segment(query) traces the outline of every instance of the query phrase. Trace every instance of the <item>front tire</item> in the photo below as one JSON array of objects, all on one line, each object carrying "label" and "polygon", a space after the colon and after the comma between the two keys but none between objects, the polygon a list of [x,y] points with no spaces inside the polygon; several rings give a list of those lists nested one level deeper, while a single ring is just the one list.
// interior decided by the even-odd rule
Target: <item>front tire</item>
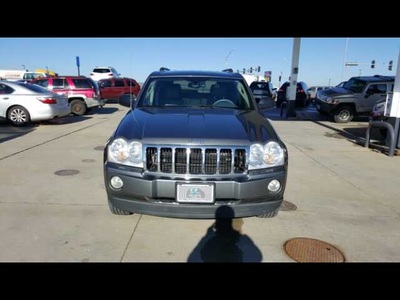
[{"label": "front tire", "polygon": [[112,202],[108,200],[108,202],[109,208],[112,213],[116,215],[131,215],[134,213],[126,211],[119,208],[118,208],[111,203]]},{"label": "front tire", "polygon": [[85,104],[82,100],[74,100],[70,102],[71,108],[71,112],[75,115],[81,116],[85,114],[87,112],[87,108]]},{"label": "front tire", "polygon": [[347,105],[342,105],[344,106],[340,106],[335,112],[333,116],[336,123],[346,123],[351,122],[354,116],[354,112],[353,108]]},{"label": "front tire", "polygon": [[29,113],[24,107],[20,106],[14,106],[9,110],[7,114],[7,118],[13,125],[18,126],[22,126],[28,124],[30,121],[30,115]]}]

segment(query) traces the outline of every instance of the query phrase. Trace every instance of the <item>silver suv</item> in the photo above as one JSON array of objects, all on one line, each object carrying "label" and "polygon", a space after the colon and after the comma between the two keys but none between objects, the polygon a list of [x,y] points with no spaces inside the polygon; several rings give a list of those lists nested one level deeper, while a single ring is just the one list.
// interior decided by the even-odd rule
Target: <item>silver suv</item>
[{"label": "silver suv", "polygon": [[215,218],[217,209],[228,205],[234,213],[234,217],[247,217],[251,216],[268,217],[276,216],[283,199],[286,184],[288,163],[288,153],[285,145],[269,121],[261,112],[244,78],[239,73],[206,71],[170,71],[165,69],[150,74],[137,98],[133,101],[130,94],[119,97],[119,103],[130,108],[107,142],[104,151],[104,180],[110,209],[113,214],[124,215],[138,213],[160,216],[184,218]]},{"label": "silver suv", "polygon": [[375,75],[373,76],[368,76],[352,77],[341,87],[337,87],[330,89],[318,91],[315,101],[316,106],[318,111],[323,114],[328,114],[332,116],[335,122],[340,123],[345,123],[349,122],[357,115],[364,115],[368,116],[371,113],[376,102],[382,99],[385,99],[388,92],[393,91],[394,80],[395,76],[389,76]]}]

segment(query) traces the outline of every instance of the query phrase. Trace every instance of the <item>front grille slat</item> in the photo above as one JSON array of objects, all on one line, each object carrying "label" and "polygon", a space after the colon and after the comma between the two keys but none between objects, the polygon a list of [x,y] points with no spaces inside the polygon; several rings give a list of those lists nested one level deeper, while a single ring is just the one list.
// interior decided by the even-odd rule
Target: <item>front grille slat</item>
[{"label": "front grille slat", "polygon": [[146,149],[146,167],[148,171],[175,174],[206,175],[217,175],[238,174],[246,172],[246,149],[241,148],[233,149],[228,148],[196,147],[191,148],[177,147],[160,147],[148,146]]}]

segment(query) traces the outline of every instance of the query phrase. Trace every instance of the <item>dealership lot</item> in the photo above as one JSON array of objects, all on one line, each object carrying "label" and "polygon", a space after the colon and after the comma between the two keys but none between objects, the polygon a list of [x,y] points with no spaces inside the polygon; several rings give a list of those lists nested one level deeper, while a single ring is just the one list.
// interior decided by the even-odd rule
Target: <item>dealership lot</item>
[{"label": "dealership lot", "polygon": [[[94,109],[86,116],[71,116],[23,128],[14,128],[0,121],[0,235],[2,242],[0,246],[0,262],[32,262],[175,262],[200,261],[202,242],[214,220],[192,220],[165,218],[144,215],[116,216],[109,211],[104,185],[102,163],[103,145],[127,110],[117,104],[108,104],[102,108]],[[246,218],[234,220],[233,225],[242,235],[237,245],[244,254],[243,261],[282,262],[294,262],[285,252],[284,243],[292,238],[303,237],[321,240],[338,248],[348,262],[400,262],[398,247],[400,240],[400,165],[398,156],[390,157],[371,148],[365,148],[356,142],[365,130],[367,122],[363,119],[344,124],[338,124],[325,120],[320,120],[313,109],[300,112],[297,118],[281,119],[277,108],[265,112],[288,147],[289,155],[289,172],[285,200],[295,205],[298,209],[282,211],[273,219]]]}]

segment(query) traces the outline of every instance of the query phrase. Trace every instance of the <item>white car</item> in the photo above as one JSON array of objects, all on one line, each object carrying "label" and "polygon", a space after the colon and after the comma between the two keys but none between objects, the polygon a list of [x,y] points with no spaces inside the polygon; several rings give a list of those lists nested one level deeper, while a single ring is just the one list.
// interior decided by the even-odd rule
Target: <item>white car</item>
[{"label": "white car", "polygon": [[97,82],[98,81],[102,79],[105,79],[115,77],[117,78],[120,77],[120,73],[117,72],[115,68],[111,67],[95,67],[91,73],[90,74],[91,79],[92,79]]},{"label": "white car", "polygon": [[0,118],[6,119],[14,125],[18,126],[33,122],[47,120],[68,115],[72,112],[68,102],[67,95],[58,95],[47,89],[37,85],[26,83],[21,83],[6,81],[0,81]]}]

